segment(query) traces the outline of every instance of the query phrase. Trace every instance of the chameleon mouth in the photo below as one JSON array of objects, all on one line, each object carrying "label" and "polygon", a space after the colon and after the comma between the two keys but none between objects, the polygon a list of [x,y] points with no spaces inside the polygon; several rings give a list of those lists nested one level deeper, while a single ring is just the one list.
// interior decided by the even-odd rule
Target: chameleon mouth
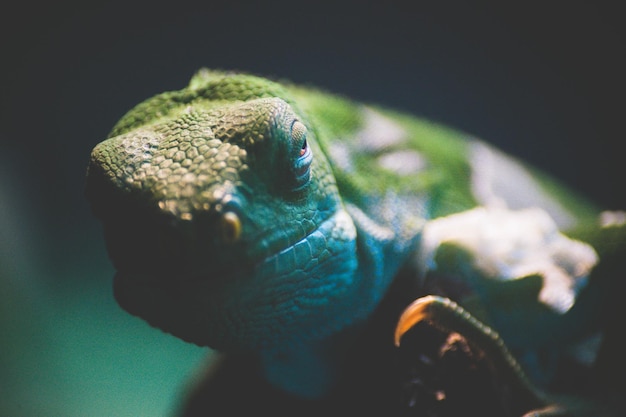
[{"label": "chameleon mouth", "polygon": [[[238,265],[230,269],[222,268],[209,275],[170,276],[162,272],[119,269],[114,279],[114,295],[119,305],[129,313],[141,317],[150,324],[185,341],[223,351],[247,351],[278,348],[281,344],[321,337],[345,325],[336,318],[346,302],[346,294],[351,294],[355,275],[355,228],[348,215],[341,212],[332,216],[313,231],[292,245],[254,264]],[[330,270],[334,278],[320,281],[317,277],[327,277]]]},{"label": "chameleon mouth", "polygon": [[113,264],[120,277],[139,283],[172,289],[186,282],[197,281],[217,282],[249,273],[254,264],[246,255],[246,243],[240,238],[241,230],[240,219],[230,212],[219,220],[216,239],[222,244],[215,244],[212,234],[204,233],[204,224],[173,224],[166,218],[146,214],[134,216],[129,215],[124,218],[114,218],[103,220],[106,245]]},{"label": "chameleon mouth", "polygon": [[[297,246],[301,247],[326,223],[333,218],[332,213],[318,223],[312,221],[306,222],[282,223],[260,235],[246,238],[242,237],[242,225],[236,214],[228,212],[220,218],[216,239],[212,239],[203,224],[171,225],[144,218],[122,223],[110,221],[105,223],[105,236],[110,256],[120,277],[148,285],[155,285],[170,288],[190,282],[206,281],[218,286],[231,281],[238,281],[254,274],[256,270],[267,261],[275,258]],[[298,256],[312,256],[304,253]]]}]

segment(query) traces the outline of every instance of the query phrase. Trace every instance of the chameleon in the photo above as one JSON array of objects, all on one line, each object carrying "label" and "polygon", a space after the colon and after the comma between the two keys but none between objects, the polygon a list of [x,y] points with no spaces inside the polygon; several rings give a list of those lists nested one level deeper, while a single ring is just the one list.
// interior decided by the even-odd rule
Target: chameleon
[{"label": "chameleon", "polygon": [[[114,296],[123,309],[172,335],[223,354],[188,401],[207,414],[249,406],[251,410],[293,405],[300,415],[312,410],[378,410],[392,416],[399,408],[396,360],[404,342],[421,325],[459,336],[486,360],[502,382],[526,399],[505,415],[546,415],[583,409],[560,404],[543,395],[557,361],[602,329],[599,301],[612,276],[601,267],[607,259],[623,253],[624,219],[622,212],[605,212],[544,174],[477,138],[428,120],[309,87],[239,72],[201,69],[182,90],[161,93],[137,105],[117,122],[107,139],[94,147],[88,166],[85,193],[95,216],[101,221],[108,254],[116,271],[113,283]],[[416,416],[427,406],[413,403]],[[594,358],[597,348],[586,349]]]}]

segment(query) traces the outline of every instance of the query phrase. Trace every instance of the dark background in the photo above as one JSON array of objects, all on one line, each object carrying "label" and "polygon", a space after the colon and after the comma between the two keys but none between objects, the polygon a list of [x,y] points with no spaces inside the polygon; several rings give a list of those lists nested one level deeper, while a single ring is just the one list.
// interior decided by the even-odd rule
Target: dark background
[{"label": "dark background", "polygon": [[24,415],[53,414],[108,415],[161,415],[176,401],[170,392],[178,390],[204,352],[157,333],[119,311],[110,295],[110,281],[113,271],[107,260],[97,222],[92,218],[82,193],[86,165],[92,146],[103,140],[116,120],[136,103],[159,92],[181,88],[200,66],[241,70],[313,85],[358,99],[425,116],[491,142],[549,172],[607,209],[626,208],[621,162],[626,75],[623,15],[613,3],[593,2],[480,3],[448,2],[245,2],[233,1],[122,3],[97,1],[76,3],[62,2],[18,3],[0,13],[1,56],[0,73],[0,328],[7,336],[0,363],[0,398],[14,398],[4,409]]}]

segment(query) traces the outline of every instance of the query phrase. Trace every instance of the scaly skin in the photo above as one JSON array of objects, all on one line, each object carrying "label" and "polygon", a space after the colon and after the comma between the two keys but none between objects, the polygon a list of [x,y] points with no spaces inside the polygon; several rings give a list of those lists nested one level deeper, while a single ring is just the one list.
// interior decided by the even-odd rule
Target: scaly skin
[{"label": "scaly skin", "polygon": [[[89,166],[86,192],[94,211],[103,223],[108,252],[116,269],[115,295],[122,308],[185,340],[229,353],[258,356],[264,376],[273,385],[302,397],[319,398],[331,392],[342,371],[335,363],[345,352],[345,344],[335,346],[337,335],[350,334],[364,325],[384,296],[398,271],[417,261],[423,229],[433,220],[484,205],[506,206],[508,210],[539,206],[562,228],[572,228],[596,219],[597,210],[591,205],[555,188],[546,178],[530,173],[486,146],[457,132],[425,121],[297,86],[285,85],[253,76],[203,70],[182,90],[160,94],[138,105],[118,122],[108,139],[94,148]],[[499,307],[487,290],[500,272],[477,268],[473,272],[486,282],[466,279],[471,295],[451,293],[461,304],[478,296],[482,305],[474,312],[496,326],[503,336],[514,333],[516,326],[498,325]],[[484,151],[499,163],[514,167],[509,180],[526,184],[520,204],[519,191],[500,193],[503,183],[498,173],[486,180],[478,178],[484,159],[470,157]],[[568,285],[588,273],[595,263],[594,250],[579,242],[589,262],[583,265],[584,273],[569,273],[570,264],[560,265]],[[450,266],[421,263],[415,270],[415,281]],[[567,252],[570,240],[552,230],[552,235],[564,238]]]}]

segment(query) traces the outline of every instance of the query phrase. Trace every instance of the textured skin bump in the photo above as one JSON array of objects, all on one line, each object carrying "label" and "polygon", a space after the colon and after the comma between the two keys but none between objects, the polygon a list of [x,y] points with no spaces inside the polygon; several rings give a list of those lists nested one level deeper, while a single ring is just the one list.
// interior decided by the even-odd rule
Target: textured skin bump
[{"label": "textured skin bump", "polygon": [[129,112],[116,124],[109,137],[116,136],[138,127],[146,125],[156,120],[166,117],[172,112],[190,105],[199,104],[205,108],[220,107],[226,103],[249,101],[258,98],[285,97],[289,96],[280,84],[248,75],[233,74],[203,70],[197,73],[190,82],[190,86],[182,90],[162,93],[139,104]]},{"label": "textured skin bump", "polygon": [[195,211],[208,210],[216,205],[226,190],[240,184],[240,173],[248,170],[247,149],[261,146],[270,129],[269,116],[287,105],[279,99],[262,99],[212,110],[206,113],[189,108],[182,114],[175,118],[153,126],[151,130],[139,129],[113,138],[101,144],[94,150],[92,159],[98,163],[105,161],[101,166],[117,188],[138,191],[143,190],[148,198],[158,201],[160,208],[184,219],[190,219]]}]

